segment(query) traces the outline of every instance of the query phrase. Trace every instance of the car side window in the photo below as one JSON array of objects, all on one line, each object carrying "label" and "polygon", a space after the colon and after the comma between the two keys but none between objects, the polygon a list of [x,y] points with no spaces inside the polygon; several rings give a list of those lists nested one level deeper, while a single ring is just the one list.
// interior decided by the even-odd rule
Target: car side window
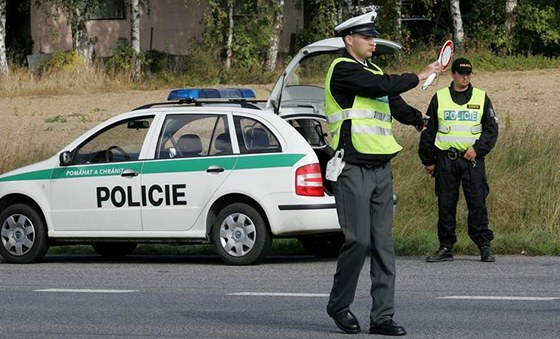
[{"label": "car side window", "polygon": [[227,116],[214,114],[170,114],[166,118],[158,140],[156,159],[182,158],[197,157],[232,154],[231,142],[227,125]]},{"label": "car side window", "polygon": [[277,138],[267,127],[258,121],[250,118],[239,116],[235,116],[234,119],[236,133],[241,154],[256,153],[281,152],[281,148]]},{"label": "car side window", "polygon": [[110,126],[94,136],[78,147],[74,150],[73,164],[108,163],[130,161],[138,160],[140,152],[150,126],[153,120],[153,116],[125,120]]}]

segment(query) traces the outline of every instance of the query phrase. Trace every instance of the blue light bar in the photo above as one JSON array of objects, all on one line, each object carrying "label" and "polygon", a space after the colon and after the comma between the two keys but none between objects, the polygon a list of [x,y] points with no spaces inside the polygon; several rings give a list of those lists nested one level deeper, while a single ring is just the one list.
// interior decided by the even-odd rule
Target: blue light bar
[{"label": "blue light bar", "polygon": [[218,89],[210,88],[185,88],[183,89],[175,89],[170,92],[167,99],[169,101],[173,101],[177,100],[182,101],[194,101],[198,99],[212,99],[217,98],[234,99],[238,98],[245,99],[256,99],[254,91],[249,88],[222,88]]}]

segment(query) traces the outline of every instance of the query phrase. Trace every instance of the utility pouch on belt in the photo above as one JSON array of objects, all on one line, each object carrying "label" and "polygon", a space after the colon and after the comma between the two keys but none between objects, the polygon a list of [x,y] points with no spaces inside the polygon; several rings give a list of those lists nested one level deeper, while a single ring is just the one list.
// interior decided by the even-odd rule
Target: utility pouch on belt
[{"label": "utility pouch on belt", "polygon": [[327,164],[325,176],[327,180],[331,181],[336,182],[338,177],[342,171],[346,163],[342,160],[344,155],[344,149],[339,149],[341,150],[336,151],[333,157],[329,160]]}]

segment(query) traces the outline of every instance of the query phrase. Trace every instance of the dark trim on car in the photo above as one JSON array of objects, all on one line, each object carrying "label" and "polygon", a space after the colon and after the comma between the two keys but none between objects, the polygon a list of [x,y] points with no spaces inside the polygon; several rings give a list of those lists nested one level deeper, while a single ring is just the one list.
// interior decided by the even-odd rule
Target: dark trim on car
[{"label": "dark trim on car", "polygon": [[332,209],[336,208],[336,206],[333,202],[332,204],[322,204],[302,205],[278,205],[279,210],[305,210],[326,209]]}]

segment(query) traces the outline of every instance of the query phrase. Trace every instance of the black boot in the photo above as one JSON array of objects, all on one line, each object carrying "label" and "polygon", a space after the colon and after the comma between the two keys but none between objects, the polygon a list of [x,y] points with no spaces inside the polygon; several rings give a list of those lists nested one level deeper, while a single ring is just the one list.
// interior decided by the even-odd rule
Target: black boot
[{"label": "black boot", "polygon": [[435,253],[430,256],[429,255],[426,259],[427,262],[436,262],[453,261],[453,251],[451,248],[445,247],[440,247]]},{"label": "black boot", "polygon": [[483,262],[495,262],[495,256],[494,256],[490,247],[491,246],[482,246],[481,248],[480,246],[481,260]]}]

